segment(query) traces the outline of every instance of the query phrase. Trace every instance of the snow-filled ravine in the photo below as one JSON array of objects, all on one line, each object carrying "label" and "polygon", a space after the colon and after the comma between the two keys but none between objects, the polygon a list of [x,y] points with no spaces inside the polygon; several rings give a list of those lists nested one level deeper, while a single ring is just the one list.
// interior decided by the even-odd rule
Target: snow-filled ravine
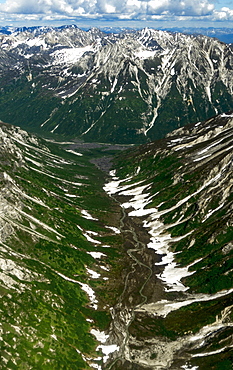
[{"label": "snow-filled ravine", "polygon": [[[122,208],[129,209],[128,215],[132,217],[143,217],[143,226],[145,227],[150,236],[150,242],[146,247],[154,249],[156,253],[162,256],[162,261],[157,263],[159,265],[164,265],[164,272],[158,276],[165,284],[165,289],[171,291],[185,291],[189,289],[186,287],[182,284],[181,279],[193,273],[188,271],[190,266],[181,269],[176,263],[174,253],[171,252],[169,248],[169,243],[176,240],[167,232],[166,227],[159,219],[161,213],[159,212],[157,208],[145,208],[151,201],[152,198],[149,191],[151,186],[150,184],[142,185],[140,183],[128,184],[126,182],[130,182],[131,178],[120,180],[114,176],[114,171],[110,173],[113,175],[113,180],[105,185],[105,191],[110,195],[121,195],[130,197],[129,200],[121,204]],[[145,219],[144,218],[145,216],[149,216]],[[186,236],[185,234],[182,238]]]}]

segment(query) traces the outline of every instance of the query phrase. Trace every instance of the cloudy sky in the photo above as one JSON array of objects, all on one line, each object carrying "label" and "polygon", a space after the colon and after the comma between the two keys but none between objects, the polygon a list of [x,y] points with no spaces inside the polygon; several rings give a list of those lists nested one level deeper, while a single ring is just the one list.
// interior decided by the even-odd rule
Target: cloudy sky
[{"label": "cloudy sky", "polygon": [[153,26],[161,28],[166,27],[186,27],[190,26],[195,27],[233,27],[233,0],[0,0],[0,26],[9,25],[25,26],[34,25],[60,25],[76,23],[79,26],[104,26],[114,26],[137,27]]}]

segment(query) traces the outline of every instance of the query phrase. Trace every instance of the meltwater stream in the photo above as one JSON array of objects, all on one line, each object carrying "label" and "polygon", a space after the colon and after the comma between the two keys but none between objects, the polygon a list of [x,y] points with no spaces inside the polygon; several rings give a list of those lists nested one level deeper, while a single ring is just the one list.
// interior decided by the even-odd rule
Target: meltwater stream
[{"label": "meltwater stream", "polygon": [[[112,369],[115,364],[118,360],[131,360],[131,355],[128,344],[129,338],[129,328],[135,317],[135,311],[136,307],[140,307],[147,303],[147,296],[143,294],[143,291],[152,274],[152,270],[150,267],[138,260],[134,253],[145,249],[145,246],[140,242],[134,229],[132,226],[126,229],[125,226],[126,213],[124,208],[122,208],[122,215],[120,221],[120,229],[123,235],[128,235],[129,239],[131,235],[131,239],[134,244],[134,248],[128,250],[127,252],[129,256],[133,262],[131,267],[131,271],[129,271],[125,279],[124,288],[120,297],[117,305],[113,308],[111,312],[112,318],[112,326],[110,330],[114,336],[118,338],[120,345],[119,350],[115,359],[107,368]],[[138,293],[141,299],[141,303],[131,307],[127,307],[123,302],[124,299],[127,294],[127,290],[129,290],[129,281],[130,275],[134,274],[138,266],[142,266],[146,268],[149,273],[144,277],[144,281],[139,290]],[[115,201],[119,203],[114,196]]]}]

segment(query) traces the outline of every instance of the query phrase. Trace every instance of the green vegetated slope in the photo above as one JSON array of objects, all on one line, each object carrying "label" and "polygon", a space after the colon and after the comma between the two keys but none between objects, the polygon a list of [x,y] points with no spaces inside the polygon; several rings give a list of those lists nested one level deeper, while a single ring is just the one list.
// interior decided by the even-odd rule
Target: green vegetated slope
[{"label": "green vegetated slope", "polygon": [[[26,70],[19,73],[14,72],[13,76],[9,75],[5,70],[1,79],[1,89],[0,96],[1,116],[1,120],[24,128],[36,132],[41,131],[43,123],[51,117],[53,113],[58,109],[61,104],[61,100],[55,95],[53,91],[42,88],[48,84],[48,78],[45,71],[45,75],[41,75],[35,68],[32,72],[34,77],[33,82],[28,80],[29,78],[30,72],[26,66]],[[54,89],[57,85],[57,81],[52,81],[52,78],[49,78],[51,89]]]},{"label": "green vegetated slope", "polygon": [[[139,364],[142,357],[149,368],[176,369],[180,368],[211,369],[230,369],[232,364],[232,348],[233,308],[232,304],[233,282],[232,276],[233,270],[233,227],[232,220],[233,212],[232,184],[233,115],[230,113],[174,131],[165,139],[136,148],[121,156],[115,164],[117,170],[115,174],[124,180],[120,186],[128,186],[127,202],[132,205],[129,209],[133,216],[141,217],[153,237],[153,224],[156,236],[150,247],[157,250],[162,259],[167,256],[162,264],[164,273],[155,266],[155,272],[164,286],[164,293],[162,297],[155,299],[158,292],[148,296],[147,304],[136,307],[134,319],[129,329],[131,338],[129,347],[135,364]],[[140,196],[132,197],[133,189],[148,185],[141,193],[145,204],[140,206]],[[166,239],[174,260],[169,262],[171,256],[165,248],[159,250],[160,243],[166,243]],[[121,192],[119,187],[120,200],[124,203],[127,190]],[[187,273],[179,282],[179,276],[187,268]],[[149,196],[143,195],[149,192]]]},{"label": "green vegetated slope", "polygon": [[1,329],[1,369],[51,369],[82,370],[90,368],[88,364],[101,364],[101,351],[96,349],[97,344],[95,336],[90,333],[91,329],[102,331],[110,324],[109,306],[113,305],[119,292],[121,282],[119,276],[125,262],[119,263],[123,255],[121,251],[121,237],[113,226],[117,226],[118,210],[102,190],[103,182],[102,175],[89,160],[94,150],[83,155],[62,149],[63,144],[58,145],[31,136],[21,129],[1,123],[0,130],[0,257]]}]

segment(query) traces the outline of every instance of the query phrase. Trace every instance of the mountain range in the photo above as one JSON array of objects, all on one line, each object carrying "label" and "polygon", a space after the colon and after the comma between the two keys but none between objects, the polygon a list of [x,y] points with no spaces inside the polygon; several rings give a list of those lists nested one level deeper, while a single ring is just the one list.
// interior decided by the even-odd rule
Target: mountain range
[{"label": "mountain range", "polygon": [[[159,30],[174,32],[184,33],[185,34],[202,35],[216,38],[223,42],[228,43],[232,43],[233,39],[233,28],[227,28],[223,27],[219,28],[213,27],[178,27],[174,28],[159,28]],[[72,26],[65,26],[56,27],[42,26],[22,27],[6,26],[0,27],[0,33],[9,35],[13,33],[28,31],[32,32],[36,30],[40,32],[48,31],[52,29],[63,29]],[[107,27],[100,27],[100,30],[106,33],[113,33],[132,32],[137,31],[141,28],[120,27],[114,26]],[[88,31],[91,27],[81,27],[82,30]],[[79,28],[75,23],[72,27]]]},{"label": "mountain range", "polygon": [[86,141],[111,142],[129,144],[142,143],[161,138],[169,132],[188,123],[196,122],[230,110],[232,105],[232,47],[212,38],[200,35],[196,36],[148,29],[132,32],[126,32],[115,34],[104,33],[97,29],[85,31],[73,26],[57,29],[38,28],[0,36],[0,78],[1,88],[0,101],[1,119],[6,122],[18,125],[30,131],[51,134],[69,135],[73,138],[80,137]]}]

